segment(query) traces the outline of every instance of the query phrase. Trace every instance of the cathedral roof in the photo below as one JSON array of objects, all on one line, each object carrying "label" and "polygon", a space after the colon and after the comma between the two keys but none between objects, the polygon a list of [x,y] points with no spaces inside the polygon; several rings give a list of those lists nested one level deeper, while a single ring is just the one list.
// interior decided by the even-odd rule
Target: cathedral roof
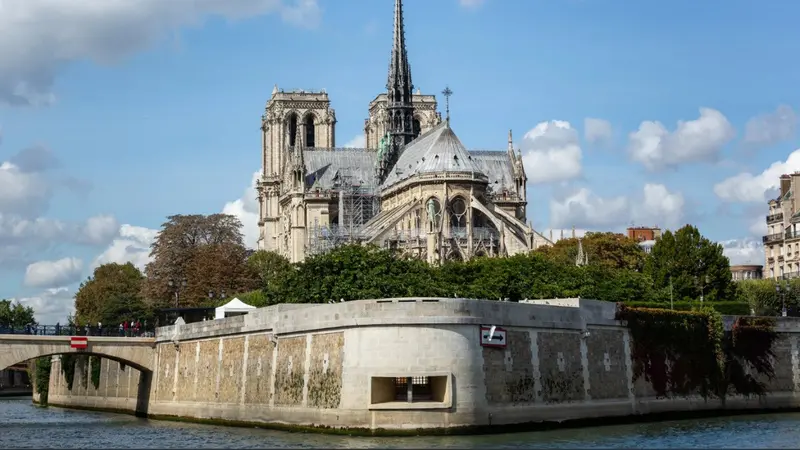
[{"label": "cathedral roof", "polygon": [[486,175],[477,164],[450,127],[448,122],[444,121],[411,143],[403,149],[396,163],[381,186],[385,188],[418,175],[449,172],[450,173],[468,173],[472,176],[486,177]]},{"label": "cathedral roof", "polygon": [[323,150],[304,150],[304,158],[307,169],[306,184],[312,189],[317,188],[325,190],[337,188],[337,182],[349,178],[349,182],[365,187],[376,187],[374,168],[376,161],[376,152],[362,149],[335,150],[325,149]]}]

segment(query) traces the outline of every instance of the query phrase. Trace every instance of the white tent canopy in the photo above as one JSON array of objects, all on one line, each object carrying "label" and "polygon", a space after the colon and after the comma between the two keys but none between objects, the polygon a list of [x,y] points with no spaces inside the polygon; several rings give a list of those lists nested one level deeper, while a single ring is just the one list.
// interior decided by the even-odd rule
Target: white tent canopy
[{"label": "white tent canopy", "polygon": [[246,304],[237,298],[235,298],[226,304],[215,309],[215,319],[221,319],[233,316],[246,314],[250,311],[256,309],[256,307]]}]

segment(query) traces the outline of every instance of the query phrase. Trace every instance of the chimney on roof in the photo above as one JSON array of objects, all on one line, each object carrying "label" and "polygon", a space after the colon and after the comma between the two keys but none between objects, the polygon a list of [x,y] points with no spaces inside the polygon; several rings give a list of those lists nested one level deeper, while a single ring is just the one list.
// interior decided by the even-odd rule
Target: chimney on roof
[{"label": "chimney on roof", "polygon": [[793,175],[783,174],[780,178],[780,198],[783,198],[786,194],[786,193],[790,191],[792,187],[792,179],[799,177],[796,173]]}]

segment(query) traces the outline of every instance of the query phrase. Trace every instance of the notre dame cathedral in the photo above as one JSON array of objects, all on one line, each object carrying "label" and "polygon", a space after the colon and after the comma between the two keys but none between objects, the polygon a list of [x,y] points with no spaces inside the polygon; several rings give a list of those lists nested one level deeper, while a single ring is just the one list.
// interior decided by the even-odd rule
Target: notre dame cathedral
[{"label": "notre dame cathedral", "polygon": [[322,252],[346,242],[359,242],[392,249],[434,264],[447,260],[465,260],[479,256],[506,256],[553,244],[526,222],[526,177],[520,152],[514,150],[510,131],[506,151],[467,151],[449,124],[449,109],[444,120],[437,110],[437,98],[414,90],[405,42],[402,0],[395,0],[393,40],[386,90],[370,102],[364,128],[366,149],[336,148],[336,117],[327,92],[273,90],[262,119],[262,175],[256,187],[260,206],[259,249],[278,251],[293,262],[302,261],[306,255]]}]

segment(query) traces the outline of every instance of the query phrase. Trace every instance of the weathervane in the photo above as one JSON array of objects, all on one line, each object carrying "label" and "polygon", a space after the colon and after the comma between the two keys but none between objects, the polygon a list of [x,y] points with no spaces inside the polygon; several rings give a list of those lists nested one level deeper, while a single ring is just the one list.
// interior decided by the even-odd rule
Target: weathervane
[{"label": "weathervane", "polygon": [[450,97],[453,93],[449,86],[445,86],[447,87],[442,91],[442,93],[445,97],[446,101],[446,119],[449,123],[450,118],[449,99]]}]

